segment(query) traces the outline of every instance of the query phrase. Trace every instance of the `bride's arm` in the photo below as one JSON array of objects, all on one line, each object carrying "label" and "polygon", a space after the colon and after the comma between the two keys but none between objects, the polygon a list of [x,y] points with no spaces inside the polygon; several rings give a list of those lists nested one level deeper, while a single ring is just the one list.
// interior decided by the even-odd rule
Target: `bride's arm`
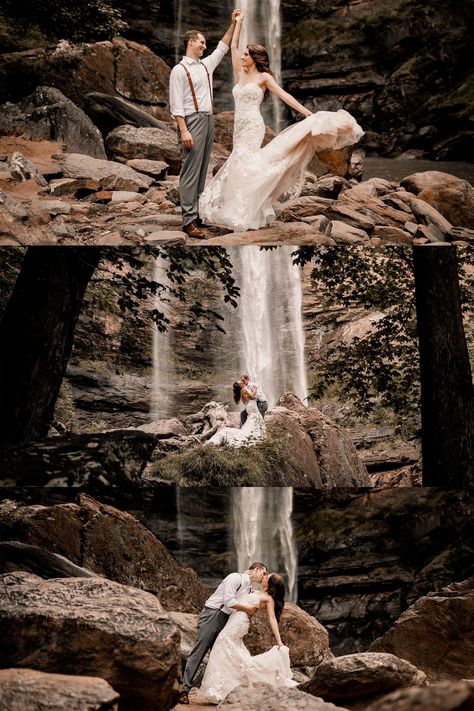
[{"label": "bride's arm", "polygon": [[267,604],[267,611],[270,624],[272,631],[279,647],[283,645],[280,635],[278,623],[275,616],[274,601],[270,595]]},{"label": "bride's arm", "polygon": [[272,93],[277,96],[292,108],[307,117],[313,114],[310,111],[301,104],[290,94],[282,89],[275,80],[273,76],[267,73],[264,74],[265,79],[264,86]]},{"label": "bride's arm", "polygon": [[243,387],[241,391],[241,395],[243,402],[244,400],[243,396],[242,395],[246,398],[246,402],[243,404],[245,404],[250,400],[255,400],[256,398],[256,391],[248,389],[247,387]]},{"label": "bride's arm", "polygon": [[235,26],[231,44],[231,49],[232,61],[234,72],[238,81],[242,70],[242,66],[239,49],[239,43],[243,19],[243,14],[234,10],[233,16],[233,20],[235,17]]}]

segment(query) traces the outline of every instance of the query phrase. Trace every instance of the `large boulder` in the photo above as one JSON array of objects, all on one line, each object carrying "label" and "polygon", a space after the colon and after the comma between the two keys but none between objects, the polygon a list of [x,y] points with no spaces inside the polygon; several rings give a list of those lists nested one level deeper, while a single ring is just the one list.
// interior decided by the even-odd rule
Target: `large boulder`
[{"label": "large boulder", "polygon": [[348,486],[370,486],[370,480],[366,469],[359,457],[348,433],[314,407],[305,407],[297,397],[291,394],[286,394],[281,397],[276,406],[266,417],[267,431],[270,436],[287,442],[289,451],[294,454],[294,471],[289,472],[294,479],[296,485],[313,485],[325,487]]},{"label": "large boulder", "polygon": [[106,140],[107,150],[114,160],[123,162],[133,159],[145,159],[166,162],[170,167],[170,174],[175,175],[179,174],[181,163],[181,153],[178,143],[176,133],[173,129],[164,130],[156,127],[144,127],[138,128],[131,126],[120,126],[109,133]]},{"label": "large boulder", "polygon": [[411,687],[398,690],[384,696],[366,707],[366,711],[467,711],[474,708],[474,683],[466,681],[443,682],[425,687]]},{"label": "large boulder", "polygon": [[34,668],[40,671],[87,676],[91,675],[103,678],[121,695],[121,709],[150,711],[170,709],[175,704],[180,676],[179,631],[152,594],[99,578],[74,578],[45,581],[28,573],[18,572],[1,576],[2,594],[0,601],[0,634],[4,642],[2,646],[3,664],[7,666]]},{"label": "large boulder", "polygon": [[153,182],[153,179],[119,162],[97,159],[75,153],[65,153],[54,156],[59,164],[58,170],[64,177],[71,178],[94,180],[100,182],[100,187],[105,190],[146,191]]},{"label": "large boulder", "polygon": [[30,669],[0,669],[0,708],[11,711],[37,711],[41,708],[48,708],[57,711],[114,711],[118,708],[117,703],[119,695],[106,681],[95,676],[81,676],[46,673]]},{"label": "large boulder", "polygon": [[452,584],[436,592],[432,592],[418,600],[401,615],[394,625],[371,645],[370,650],[377,652],[388,652],[404,658],[425,672],[430,682],[468,678],[474,678],[474,631],[472,623],[474,616],[474,577],[464,582]]},{"label": "large boulder", "polygon": [[61,504],[53,506],[24,506],[8,500],[0,505],[0,538],[4,540],[16,540],[35,545],[63,556],[76,565],[120,583],[144,589],[157,595],[165,609],[192,613],[199,612],[208,594],[206,589],[200,584],[194,571],[179,566],[161,542],[147,529],[129,514],[98,502],[84,494],[80,494],[78,504]]},{"label": "large boulder", "polygon": [[300,687],[304,691],[331,701],[353,701],[359,698],[365,698],[409,686],[424,686],[426,682],[426,675],[410,663],[391,654],[359,653],[335,658],[324,662],[317,667],[311,680]]},{"label": "large boulder", "polygon": [[413,193],[440,212],[451,224],[457,227],[465,227],[470,228],[474,223],[474,188],[468,181],[440,171],[427,171],[406,176],[400,184],[407,190]]},{"label": "large boulder", "polygon": [[45,140],[62,142],[66,150],[72,153],[79,153],[102,159],[106,158],[102,137],[99,131],[85,113],[57,89],[49,87],[38,87],[33,94],[27,97],[17,104],[8,103],[0,107],[0,134],[11,135],[21,135],[34,141]]},{"label": "large boulder", "polygon": [[[313,667],[325,661],[334,658],[329,647],[327,630],[313,617],[309,615],[296,605],[291,603],[286,603],[279,623],[282,640],[289,648],[292,667],[301,668]],[[252,619],[249,632],[244,639],[245,643],[252,655],[262,653],[270,649],[275,642],[266,611],[259,611]]]},{"label": "large boulder", "polygon": [[169,128],[169,124],[156,118],[148,112],[139,108],[132,103],[118,96],[106,94],[99,92],[89,92],[85,97],[85,109],[88,115],[92,117],[95,125],[99,128],[101,132],[105,135],[118,126],[126,125],[130,125],[138,127],[157,127],[165,130]]},{"label": "large boulder", "polygon": [[71,562],[65,557],[47,550],[39,546],[27,544],[16,541],[0,541],[0,574],[21,570],[25,572],[29,572],[44,578],[77,577],[95,577],[94,573]]},{"label": "large boulder", "polygon": [[308,711],[347,711],[347,709],[325,701],[320,698],[315,698],[294,688],[276,688],[258,681],[251,688],[242,686],[232,691],[225,700],[218,705],[217,711],[229,711],[233,708],[237,711],[256,711],[262,709],[266,711]]}]

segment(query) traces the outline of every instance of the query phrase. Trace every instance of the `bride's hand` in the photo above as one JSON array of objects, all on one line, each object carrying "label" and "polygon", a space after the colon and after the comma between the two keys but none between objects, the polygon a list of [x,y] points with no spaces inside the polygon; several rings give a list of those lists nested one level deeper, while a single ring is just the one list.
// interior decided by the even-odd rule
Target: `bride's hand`
[{"label": "bride's hand", "polygon": [[241,12],[240,10],[234,10],[232,17],[233,20],[237,23],[242,23],[244,18],[244,16]]}]

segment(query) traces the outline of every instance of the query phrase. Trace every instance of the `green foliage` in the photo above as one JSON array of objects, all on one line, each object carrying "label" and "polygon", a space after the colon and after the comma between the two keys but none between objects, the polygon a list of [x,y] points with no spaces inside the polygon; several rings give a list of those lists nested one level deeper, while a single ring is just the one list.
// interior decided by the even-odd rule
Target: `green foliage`
[{"label": "green foliage", "polygon": [[[420,393],[418,349],[412,252],[410,248],[393,246],[380,249],[354,248],[350,249],[301,247],[295,253],[295,261],[301,264],[312,263],[312,285],[325,306],[361,307],[378,315],[369,334],[363,338],[355,338],[349,343],[339,343],[324,356],[311,361],[317,379],[310,396],[319,399],[337,387],[352,404],[355,416],[365,416],[383,406],[397,414],[399,428],[413,429],[418,418]],[[469,266],[472,262],[472,255],[465,253],[459,263],[459,273],[465,313],[472,309],[473,295]]]},{"label": "green foliage", "polygon": [[215,446],[199,446],[165,456],[153,465],[153,476],[166,481],[171,481],[180,486],[206,486],[219,487],[242,486],[279,486],[283,484],[282,478],[289,455],[284,443],[267,438],[252,446],[229,449],[227,445]]},{"label": "green foliage", "polygon": [[29,0],[3,0],[1,12],[20,36],[22,32],[31,32],[32,25],[50,39],[69,39],[75,41],[93,41],[109,39],[123,32],[127,26],[121,19],[120,11],[116,9],[106,0],[83,0],[79,3],[74,0],[42,0],[36,3]]}]

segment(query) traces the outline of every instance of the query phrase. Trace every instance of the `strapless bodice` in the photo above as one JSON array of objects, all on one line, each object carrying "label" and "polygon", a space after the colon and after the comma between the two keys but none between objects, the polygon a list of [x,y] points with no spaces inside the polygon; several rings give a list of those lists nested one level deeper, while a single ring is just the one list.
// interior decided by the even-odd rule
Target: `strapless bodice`
[{"label": "strapless bodice", "polygon": [[253,83],[243,84],[236,84],[233,88],[233,95],[235,103],[235,108],[236,112],[243,111],[249,111],[254,110],[258,111],[263,100],[264,92],[257,84]]}]

